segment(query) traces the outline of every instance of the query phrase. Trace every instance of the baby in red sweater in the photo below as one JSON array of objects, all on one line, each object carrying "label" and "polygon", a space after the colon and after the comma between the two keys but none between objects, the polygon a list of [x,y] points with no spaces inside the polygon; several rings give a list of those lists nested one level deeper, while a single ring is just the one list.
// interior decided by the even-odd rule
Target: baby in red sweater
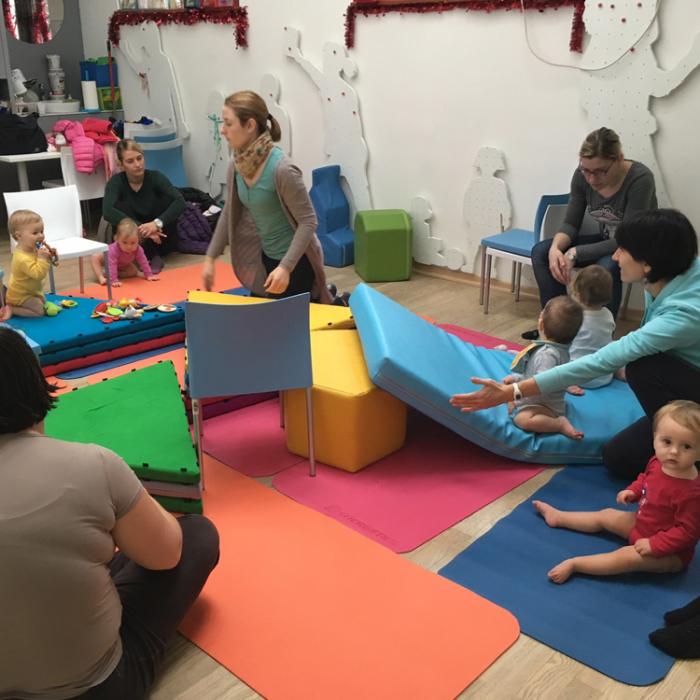
[{"label": "baby in red sweater", "polygon": [[612,552],[566,559],[550,570],[547,575],[554,583],[564,583],[572,574],[609,575],[640,571],[660,573],[677,572],[686,568],[692,559],[700,534],[700,479],[695,464],[700,458],[700,405],[691,401],[674,401],[662,407],[655,415],[653,424],[655,456],[651,458],[644,472],[629,486],[618,493],[616,498],[618,504],[639,503],[637,513],[610,508],[592,512],[577,512],[561,511],[542,501],[533,501],[533,505],[550,527],[561,527],[581,532],[607,531],[626,539],[629,544]]}]

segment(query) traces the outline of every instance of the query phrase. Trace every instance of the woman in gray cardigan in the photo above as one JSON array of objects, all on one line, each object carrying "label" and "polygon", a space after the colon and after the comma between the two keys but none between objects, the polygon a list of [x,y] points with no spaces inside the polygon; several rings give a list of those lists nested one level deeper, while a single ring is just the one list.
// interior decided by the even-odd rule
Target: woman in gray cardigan
[{"label": "woman in gray cardigan", "polygon": [[[579,150],[579,166],[572,177],[570,198],[563,225],[554,238],[542,241],[534,246],[532,253],[532,264],[543,307],[551,298],[568,293],[566,289],[573,267],[583,267],[595,263],[607,269],[613,277],[613,298],[608,308],[616,316],[621,300],[620,270],[612,255],[616,248],[615,231],[622,221],[628,219],[632,213],[657,208],[654,174],[642,163],[625,159],[619,137],[613,130],[603,127],[589,133]],[[585,213],[597,224],[597,231],[587,234],[582,232]],[[537,338],[537,331],[529,331],[522,336],[529,340]]]},{"label": "woman in gray cardigan", "polygon": [[279,298],[310,291],[312,301],[330,303],[332,298],[326,286],[322,249],[316,233],[317,220],[300,171],[274,143],[281,138],[279,123],[269,114],[264,100],[252,91],[241,91],[227,97],[222,111],[223,121],[221,132],[233,151],[233,157],[228,169],[226,202],[206,254],[203,272],[204,287],[211,291],[214,280],[214,262],[228,244],[234,271],[240,282],[256,295]]}]

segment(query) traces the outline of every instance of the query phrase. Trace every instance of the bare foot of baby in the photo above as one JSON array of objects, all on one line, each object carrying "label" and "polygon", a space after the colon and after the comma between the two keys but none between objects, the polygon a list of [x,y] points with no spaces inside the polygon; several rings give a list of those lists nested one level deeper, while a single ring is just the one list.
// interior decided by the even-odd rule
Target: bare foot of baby
[{"label": "bare foot of baby", "polygon": [[574,572],[574,564],[572,559],[568,559],[553,567],[547,574],[550,580],[555,583],[562,584],[568,580]]},{"label": "bare foot of baby", "polygon": [[560,433],[572,439],[576,440],[580,440],[584,437],[584,433],[574,428],[567,418],[563,416],[559,418],[560,426]]},{"label": "bare foot of baby", "polygon": [[107,285],[106,284],[106,277],[102,275],[101,274],[98,278],[98,283],[103,286]]},{"label": "bare foot of baby", "polygon": [[5,322],[9,320],[12,316],[12,309],[8,304],[0,308],[0,322]]},{"label": "bare foot of baby", "polygon": [[537,512],[542,516],[548,526],[555,528],[560,526],[560,517],[561,511],[546,503],[535,499],[532,503]]},{"label": "bare foot of baby", "polygon": [[585,394],[585,391],[580,386],[576,385],[571,385],[566,389],[567,393],[577,396],[581,396]]}]

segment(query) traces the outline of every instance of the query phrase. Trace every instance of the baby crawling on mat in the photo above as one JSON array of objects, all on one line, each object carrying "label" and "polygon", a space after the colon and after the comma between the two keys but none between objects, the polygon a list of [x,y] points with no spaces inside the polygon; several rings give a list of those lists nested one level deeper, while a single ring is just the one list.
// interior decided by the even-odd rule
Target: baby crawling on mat
[{"label": "baby crawling on mat", "polygon": [[577,512],[561,511],[542,501],[533,501],[533,505],[550,527],[563,528],[589,533],[607,531],[626,539],[629,544],[612,552],[566,559],[549,571],[548,576],[554,583],[565,583],[574,572],[602,576],[633,572],[669,573],[681,571],[689,565],[700,537],[700,479],[695,464],[700,458],[700,405],[692,401],[678,400],[665,405],[655,414],[653,424],[655,456],[651,458],[644,472],[629,486],[618,493],[616,499],[619,504],[639,502],[637,513],[609,508],[592,512]]},{"label": "baby crawling on mat", "polygon": [[[137,277],[140,270],[147,281],[158,281],[159,277],[153,272],[140,242],[138,226],[131,218],[124,218],[117,225],[113,243],[109,247],[109,258],[108,262],[111,286],[122,286],[121,278]],[[99,284],[106,285],[106,277],[104,273],[104,255],[96,252],[91,259],[91,263]]]},{"label": "baby crawling on mat", "polygon": [[583,320],[583,311],[581,305],[567,296],[559,296],[552,299],[546,304],[539,317],[538,329],[541,340],[536,341],[516,355],[511,366],[513,373],[504,378],[503,383],[513,385],[516,400],[509,404],[509,411],[512,415],[514,423],[524,431],[539,433],[560,433],[570,438],[579,440],[583,438],[583,433],[575,428],[566,417],[565,390],[523,398],[518,387],[518,382],[531,378],[544,371],[569,362],[568,348],[578,332]]}]

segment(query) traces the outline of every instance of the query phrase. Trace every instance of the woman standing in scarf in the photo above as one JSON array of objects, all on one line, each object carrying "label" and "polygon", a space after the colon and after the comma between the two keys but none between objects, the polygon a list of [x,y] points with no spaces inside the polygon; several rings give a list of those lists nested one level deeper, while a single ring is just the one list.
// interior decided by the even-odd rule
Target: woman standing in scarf
[{"label": "woman standing in scarf", "polygon": [[208,291],[213,288],[215,268],[214,263],[228,243],[234,271],[240,282],[258,296],[280,298],[310,291],[312,301],[330,303],[332,298],[326,286],[321,245],[316,234],[317,220],[300,171],[274,143],[281,138],[279,123],[269,114],[264,100],[252,91],[241,91],[226,98],[222,113],[223,122],[221,132],[233,151],[233,158],[228,168],[226,201],[206,255],[203,271],[203,285]]}]

